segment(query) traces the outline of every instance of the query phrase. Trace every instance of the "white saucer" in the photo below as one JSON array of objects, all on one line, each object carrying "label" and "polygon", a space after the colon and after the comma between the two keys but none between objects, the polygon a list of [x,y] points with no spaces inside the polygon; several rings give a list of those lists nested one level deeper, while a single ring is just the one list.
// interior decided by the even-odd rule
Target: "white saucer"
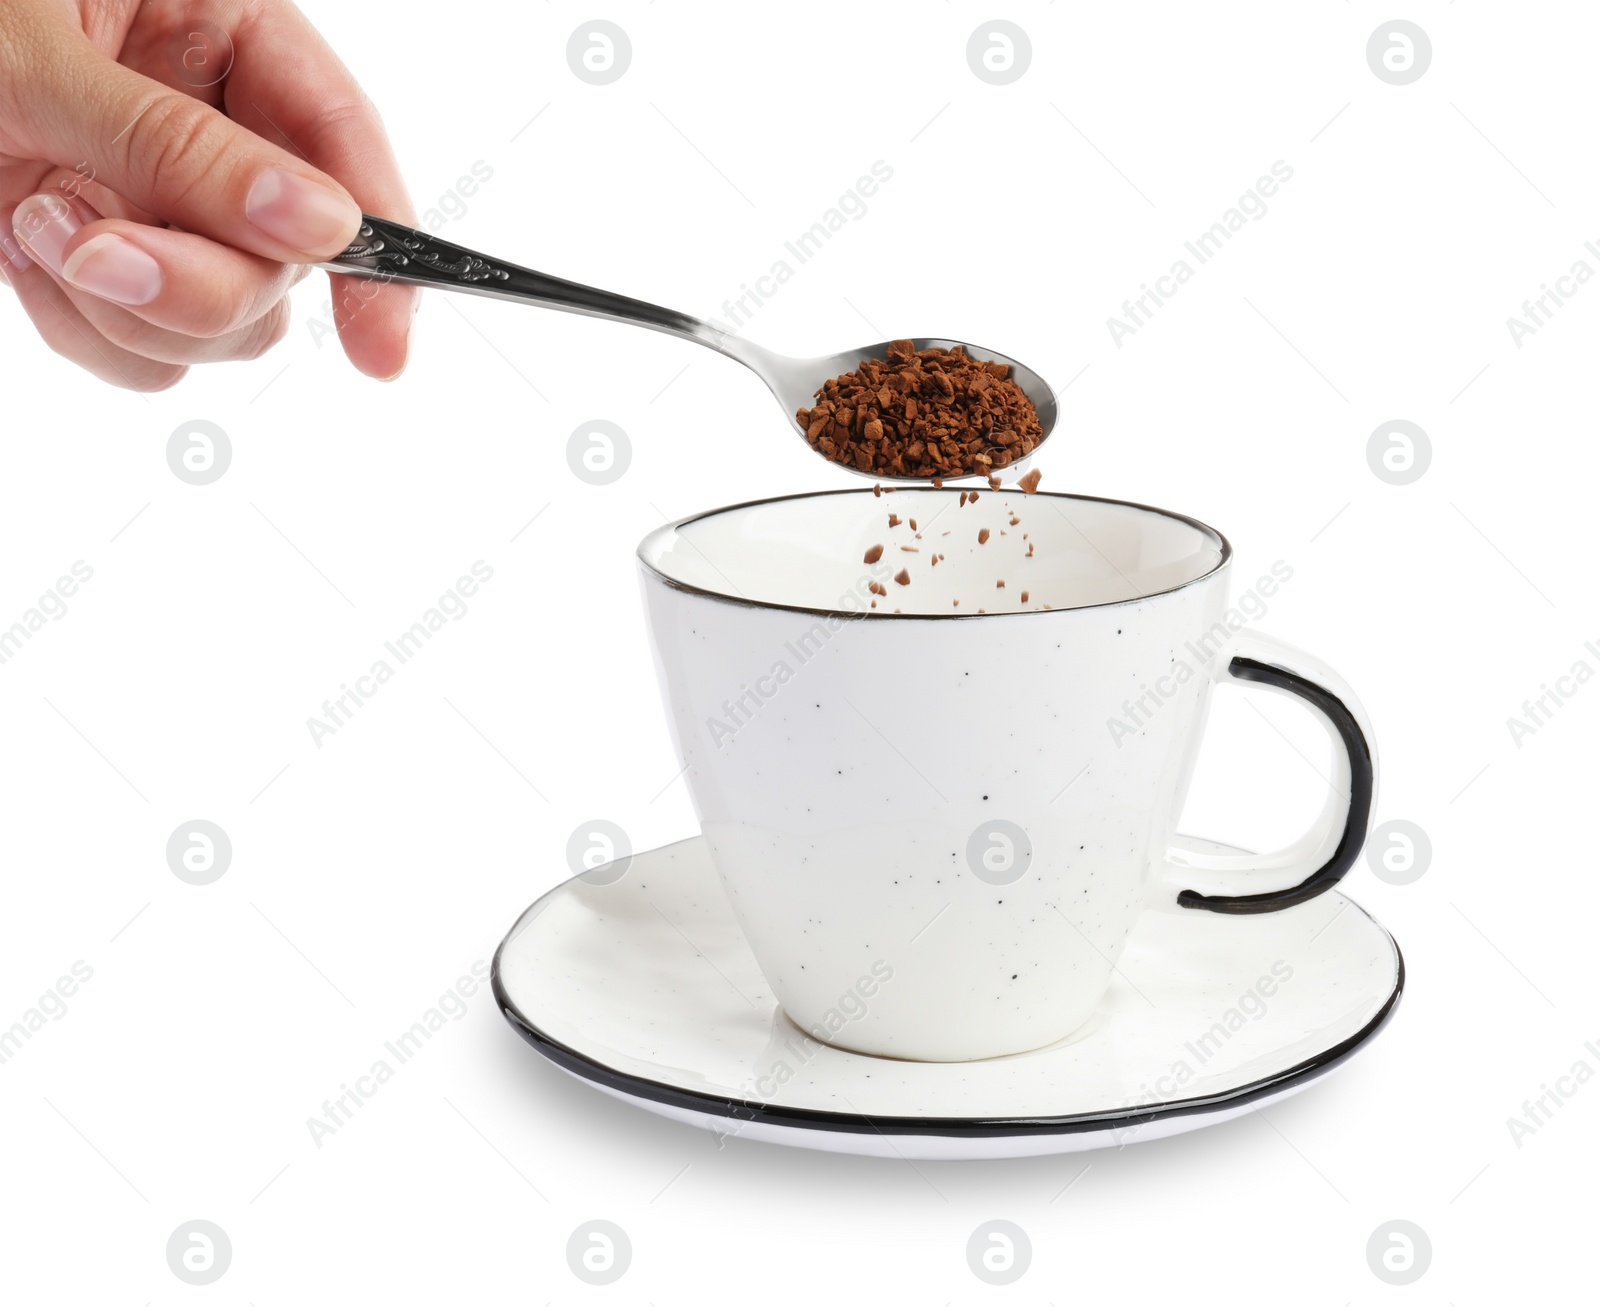
[{"label": "white saucer", "polygon": [[1175,1134],[1234,1117],[1297,1092],[1343,1063],[1387,1022],[1404,986],[1403,960],[1390,934],[1337,890],[1282,912],[1240,916],[1174,909],[1146,912],[1131,937],[1108,995],[1089,1024],[1064,1041],[1030,1053],[969,1063],[912,1063],[850,1053],[814,1042],[781,1013],[746,944],[700,838],[634,856],[617,879],[614,864],[565,882],[532,905],[514,925],[494,957],[493,990],[509,1021],[542,1055],[572,1074],[651,1111],[727,1135],[841,1152],[923,1159],[1010,1157],[1076,1151]]}]

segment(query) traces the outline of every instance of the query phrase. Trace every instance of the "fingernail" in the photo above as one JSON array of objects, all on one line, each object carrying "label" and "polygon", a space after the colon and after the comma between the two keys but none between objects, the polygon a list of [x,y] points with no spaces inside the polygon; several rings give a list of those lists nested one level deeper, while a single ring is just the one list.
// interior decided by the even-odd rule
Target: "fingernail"
[{"label": "fingernail", "polygon": [[147,304],[159,295],[162,284],[162,274],[159,265],[147,252],[115,233],[103,233],[93,237],[74,251],[65,261],[61,275],[70,284],[102,298],[126,305],[135,306]]},{"label": "fingernail", "polygon": [[39,194],[28,197],[18,205],[13,215],[13,233],[35,260],[56,274],[61,272],[64,246],[82,225],[69,204],[55,195]]},{"label": "fingernail", "polygon": [[272,168],[258,176],[247,197],[246,214],[250,222],[270,238],[299,252],[318,257],[332,257],[353,239],[361,221],[361,211],[352,201],[322,184],[286,170]]}]

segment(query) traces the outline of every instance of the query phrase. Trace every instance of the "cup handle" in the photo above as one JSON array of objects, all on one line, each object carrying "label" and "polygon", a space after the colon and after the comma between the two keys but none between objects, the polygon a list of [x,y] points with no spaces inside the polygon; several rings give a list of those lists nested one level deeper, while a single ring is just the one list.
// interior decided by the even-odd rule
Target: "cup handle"
[{"label": "cup handle", "polygon": [[1230,914],[1251,914],[1278,910],[1311,900],[1337,883],[1359,857],[1372,819],[1377,766],[1368,716],[1344,679],[1312,656],[1260,632],[1243,632],[1229,648],[1225,672],[1232,679],[1297,698],[1310,706],[1324,723],[1334,743],[1334,775],[1330,778],[1329,799],[1312,827],[1294,844],[1271,854],[1221,855],[1179,842],[1169,850],[1170,878],[1189,883],[1176,896],[1180,907]]}]

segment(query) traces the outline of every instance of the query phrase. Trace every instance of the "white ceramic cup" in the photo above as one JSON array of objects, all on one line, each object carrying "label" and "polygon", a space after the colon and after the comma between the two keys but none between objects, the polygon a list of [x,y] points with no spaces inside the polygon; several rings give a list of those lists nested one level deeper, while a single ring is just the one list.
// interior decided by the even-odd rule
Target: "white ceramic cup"
[{"label": "white ceramic cup", "polygon": [[[1136,918],[1152,904],[1242,914],[1290,907],[1331,887],[1358,857],[1372,813],[1376,763],[1364,712],[1340,677],[1310,658],[1253,630],[1228,601],[1230,546],[1217,531],[1181,515],[1118,501],[1005,490],[960,505],[958,489],[862,490],[778,498],[709,512],[655,530],[639,547],[645,600],[668,716],[712,856],[755,957],[789,1019],[815,1038],[859,1052],[949,1062],[1015,1053],[1057,1042],[1093,1016]],[[1231,678],[1299,697],[1323,720],[1334,740],[1334,773],[1323,812],[1305,836],[1278,854],[1223,858],[1186,850],[1175,834],[1215,682]]]}]

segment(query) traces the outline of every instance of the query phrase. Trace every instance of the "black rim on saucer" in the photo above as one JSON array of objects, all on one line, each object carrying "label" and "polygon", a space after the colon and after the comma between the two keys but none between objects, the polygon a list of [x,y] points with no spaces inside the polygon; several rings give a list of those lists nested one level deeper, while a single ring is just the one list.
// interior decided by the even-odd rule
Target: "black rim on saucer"
[{"label": "black rim on saucer", "polygon": [[496,1001],[513,1028],[545,1058],[581,1078],[631,1097],[745,1123],[761,1123],[804,1130],[900,1136],[937,1136],[961,1138],[1044,1137],[1144,1126],[1154,1122],[1243,1106],[1321,1077],[1345,1062],[1391,1020],[1405,985],[1405,960],[1394,937],[1353,900],[1346,900],[1384,932],[1395,952],[1396,972],[1393,989],[1380,1009],[1361,1030],[1325,1050],[1285,1070],[1224,1093],[1175,1101],[1150,1107],[1119,1108],[1098,1112],[1050,1117],[885,1117],[784,1106],[686,1090],[619,1071],[552,1038],[518,1009],[506,991],[502,976],[502,958],[506,947],[564,884],[535,902],[520,917],[497,948],[492,963],[492,988]]}]

